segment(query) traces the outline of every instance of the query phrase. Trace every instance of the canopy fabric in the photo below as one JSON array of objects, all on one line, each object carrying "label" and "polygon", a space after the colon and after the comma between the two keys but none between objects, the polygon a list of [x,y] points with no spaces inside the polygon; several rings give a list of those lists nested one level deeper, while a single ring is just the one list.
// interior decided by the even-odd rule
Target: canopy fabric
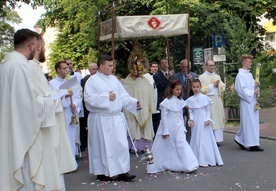
[{"label": "canopy fabric", "polygon": [[[123,40],[133,38],[142,38],[163,37],[167,37],[180,35],[184,34],[188,34],[188,14],[174,14],[170,15],[153,15],[131,16],[119,16],[115,17],[115,29],[114,38]],[[100,29],[101,29],[100,41],[109,40],[112,38],[112,18],[101,23]]]}]

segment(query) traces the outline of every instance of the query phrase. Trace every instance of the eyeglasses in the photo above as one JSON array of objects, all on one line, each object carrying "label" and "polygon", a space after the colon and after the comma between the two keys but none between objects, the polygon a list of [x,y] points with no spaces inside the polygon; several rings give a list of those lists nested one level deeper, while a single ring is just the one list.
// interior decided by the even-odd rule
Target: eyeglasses
[{"label": "eyeglasses", "polygon": [[215,67],[215,65],[206,65],[210,67]]}]

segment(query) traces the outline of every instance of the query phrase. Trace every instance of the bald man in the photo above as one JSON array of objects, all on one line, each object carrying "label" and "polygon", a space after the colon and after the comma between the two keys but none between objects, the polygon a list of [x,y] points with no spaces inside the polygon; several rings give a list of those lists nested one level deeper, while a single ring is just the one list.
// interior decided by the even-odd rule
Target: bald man
[{"label": "bald man", "polygon": [[[90,75],[94,75],[98,70],[98,67],[96,63],[93,63],[89,64],[89,69]],[[89,75],[89,77],[90,77],[90,76]]]},{"label": "bald man", "polygon": [[216,66],[214,61],[209,59],[206,63],[206,71],[202,74],[199,77],[199,81],[200,80],[202,84],[201,93],[205,94],[206,95],[211,99],[213,103],[211,107],[211,119],[215,122],[212,126],[213,131],[218,147],[220,142],[223,142],[223,131],[225,127],[225,122],[224,109],[222,99],[225,89],[225,85],[222,81],[220,76],[217,74],[215,74],[215,68]]}]

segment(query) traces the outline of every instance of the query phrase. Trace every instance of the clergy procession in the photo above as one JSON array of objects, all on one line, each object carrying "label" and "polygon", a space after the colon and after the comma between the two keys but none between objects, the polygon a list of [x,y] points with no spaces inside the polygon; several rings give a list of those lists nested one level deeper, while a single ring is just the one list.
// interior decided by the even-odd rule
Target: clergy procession
[{"label": "clergy procession", "polygon": [[[56,77],[48,82],[39,65],[45,61],[45,43],[41,35],[28,29],[19,29],[14,35],[14,50],[6,54],[0,65],[0,184],[0,191],[70,190],[64,179],[64,175],[70,173],[78,174],[78,162],[87,152],[89,168],[86,175],[93,174],[99,182],[136,182],[141,179],[130,173],[131,167],[131,155],[141,156],[148,163],[144,169],[139,169],[143,174],[154,175],[169,171],[179,173],[196,174],[199,168],[221,167],[225,164],[221,152],[225,147],[223,134],[225,123],[223,96],[226,86],[219,75],[215,73],[216,62],[209,60],[205,63],[206,69],[203,74],[197,74],[192,71],[191,63],[185,58],[179,64],[180,71],[176,73],[169,63],[167,58],[160,58],[159,62],[150,62],[140,43],[134,43],[127,64],[129,73],[124,80],[116,76],[116,63],[112,56],[101,54],[95,62],[89,65],[90,74],[83,78],[80,73],[74,71],[73,59],[63,58],[55,64]],[[235,89],[240,99],[240,128],[233,141],[243,150],[256,151],[262,151],[259,140],[259,110],[254,109],[257,102],[256,98],[260,90],[256,87],[260,83],[255,81],[250,71],[253,57],[247,54],[240,57],[241,67],[235,81]]]}]

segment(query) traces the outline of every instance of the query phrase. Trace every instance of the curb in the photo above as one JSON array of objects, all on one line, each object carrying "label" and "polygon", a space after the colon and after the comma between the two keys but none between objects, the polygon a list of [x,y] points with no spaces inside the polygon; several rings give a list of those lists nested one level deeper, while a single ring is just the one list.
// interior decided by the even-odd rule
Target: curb
[{"label": "curb", "polygon": [[276,141],[276,137],[269,137],[271,136],[268,137],[264,136],[260,136],[260,138],[270,140]]},{"label": "curb", "polygon": [[[268,136],[261,136],[260,134],[260,138],[263,139],[271,140],[276,141],[276,137]],[[225,133],[236,134],[237,132],[232,131],[228,130],[224,130]]]}]

